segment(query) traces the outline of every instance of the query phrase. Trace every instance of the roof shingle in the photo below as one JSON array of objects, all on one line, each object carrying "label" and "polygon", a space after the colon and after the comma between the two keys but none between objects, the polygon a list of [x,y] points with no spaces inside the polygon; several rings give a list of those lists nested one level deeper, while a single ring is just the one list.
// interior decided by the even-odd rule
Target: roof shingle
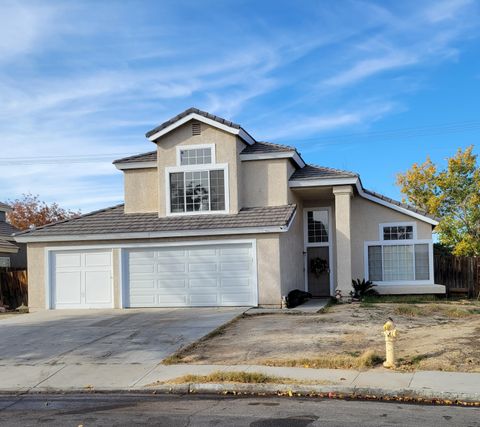
[{"label": "roof shingle", "polygon": [[130,156],[124,158],[118,159],[113,161],[113,164],[122,163],[146,162],[155,161],[157,160],[157,152],[156,150],[154,151],[148,152]]},{"label": "roof shingle", "polygon": [[296,152],[296,149],[294,147],[283,145],[262,141],[256,141],[253,145],[249,145],[245,147],[241,154],[253,154],[266,153],[289,152]]},{"label": "roof shingle", "polygon": [[244,208],[237,214],[176,216],[159,218],[156,213],[124,214],[124,204],[86,214],[76,218],[48,225],[17,234],[17,235],[40,236],[81,235],[104,234],[158,232],[200,230],[210,230],[255,227],[287,226],[296,210],[296,205],[289,205],[270,207],[260,207]]},{"label": "roof shingle", "polygon": [[325,167],[308,164],[302,168],[295,171],[290,178],[290,181],[294,181],[309,180],[327,178],[339,178],[358,177],[358,174],[353,172],[336,169]]}]

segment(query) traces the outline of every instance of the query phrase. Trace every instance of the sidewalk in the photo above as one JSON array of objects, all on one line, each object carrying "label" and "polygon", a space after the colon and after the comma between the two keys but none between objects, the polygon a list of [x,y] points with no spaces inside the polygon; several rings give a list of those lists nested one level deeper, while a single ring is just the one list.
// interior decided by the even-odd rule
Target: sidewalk
[{"label": "sidewalk", "polygon": [[[465,373],[429,371],[410,373],[392,372],[382,368],[365,371],[325,369],[290,368],[249,365],[238,366],[216,365],[158,365],[152,369],[137,364],[99,365],[82,365],[74,366],[70,365],[34,366],[0,366],[0,393],[80,392],[90,391],[105,392],[123,392],[132,391],[180,393],[218,393],[233,392],[253,394],[275,394],[279,392],[289,392],[302,395],[317,394],[329,394],[383,398],[390,397],[407,397],[419,399],[437,399],[468,402],[480,402],[480,373]],[[216,371],[233,371],[256,372],[295,380],[298,384],[177,384],[159,384],[188,374],[199,375],[207,375]],[[301,384],[303,380],[307,383],[318,382],[318,385]]]}]

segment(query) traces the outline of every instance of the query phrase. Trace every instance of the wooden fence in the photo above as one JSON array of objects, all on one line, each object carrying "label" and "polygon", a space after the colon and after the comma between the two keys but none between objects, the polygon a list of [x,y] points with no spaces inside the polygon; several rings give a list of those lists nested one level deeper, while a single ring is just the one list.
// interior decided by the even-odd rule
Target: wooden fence
[{"label": "wooden fence", "polygon": [[0,306],[4,306],[10,309],[14,309],[23,304],[28,306],[28,289],[27,272],[25,269],[5,268],[0,268]]},{"label": "wooden fence", "polygon": [[470,298],[478,298],[480,293],[480,257],[459,257],[451,255],[443,255],[435,254],[434,259],[435,283],[445,285],[448,294],[465,294]]}]

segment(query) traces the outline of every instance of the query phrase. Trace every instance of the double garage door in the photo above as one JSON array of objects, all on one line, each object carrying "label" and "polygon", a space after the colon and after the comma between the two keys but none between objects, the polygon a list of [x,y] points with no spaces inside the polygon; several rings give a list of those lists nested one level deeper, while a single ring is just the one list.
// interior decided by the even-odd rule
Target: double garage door
[{"label": "double garage door", "polygon": [[[257,306],[256,277],[252,242],[208,245],[174,246],[122,249],[122,296],[124,307],[178,307],[201,306]],[[110,249],[106,250],[72,251],[59,251],[53,253],[51,266],[52,306],[56,308],[98,308],[113,307],[113,294],[112,253]]]}]

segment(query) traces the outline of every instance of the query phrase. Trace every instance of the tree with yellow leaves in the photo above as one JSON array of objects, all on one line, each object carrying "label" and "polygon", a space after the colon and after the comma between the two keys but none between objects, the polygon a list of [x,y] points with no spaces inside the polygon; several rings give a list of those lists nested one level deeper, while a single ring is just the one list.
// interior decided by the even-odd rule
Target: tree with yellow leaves
[{"label": "tree with yellow leaves", "polygon": [[441,171],[429,158],[422,164],[415,163],[409,170],[397,176],[397,183],[405,196],[403,201],[413,205],[440,219],[440,223],[436,228],[439,238],[439,242],[450,249],[453,254],[463,256],[480,256],[480,168],[477,162],[477,155],[473,153],[473,145],[463,150],[459,148],[453,157],[447,159],[447,167]]}]

